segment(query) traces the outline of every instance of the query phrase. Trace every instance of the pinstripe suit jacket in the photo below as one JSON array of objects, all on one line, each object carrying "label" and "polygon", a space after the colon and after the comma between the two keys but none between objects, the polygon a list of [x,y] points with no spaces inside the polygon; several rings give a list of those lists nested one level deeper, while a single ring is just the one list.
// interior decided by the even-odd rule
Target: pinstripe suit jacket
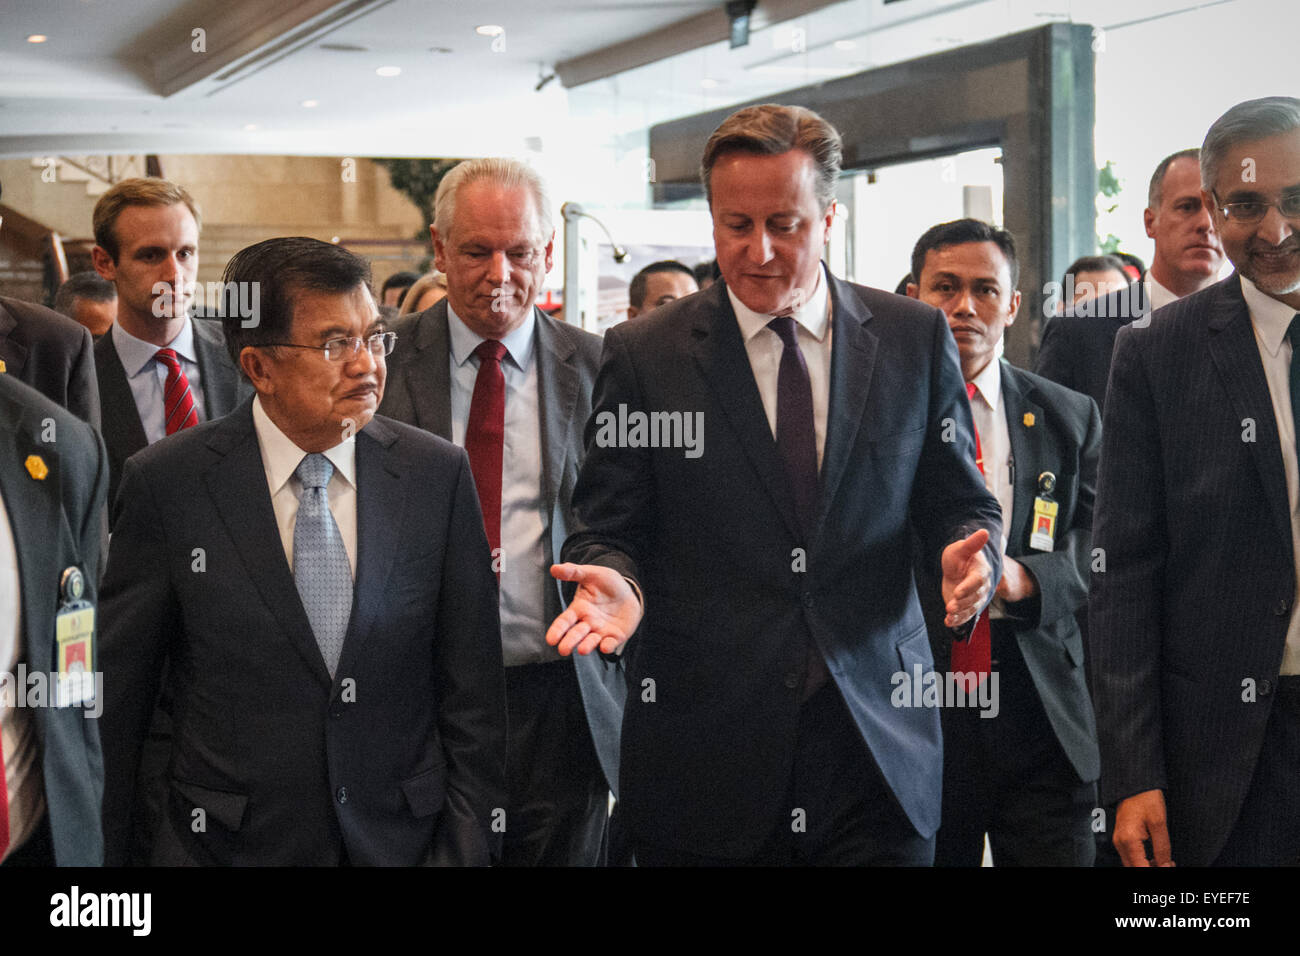
[{"label": "pinstripe suit jacket", "polygon": [[1124,327],[1117,336],[1105,413],[1093,546],[1104,552],[1105,570],[1099,572],[1094,558],[1089,630],[1102,766],[1102,799],[1107,804],[1153,788],[1165,791],[1173,858],[1180,865],[1207,865],[1219,854],[1235,821],[1252,778],[1274,695],[1296,588],[1287,493],[1277,423],[1240,281],[1235,275],[1157,311],[1148,328]]}]

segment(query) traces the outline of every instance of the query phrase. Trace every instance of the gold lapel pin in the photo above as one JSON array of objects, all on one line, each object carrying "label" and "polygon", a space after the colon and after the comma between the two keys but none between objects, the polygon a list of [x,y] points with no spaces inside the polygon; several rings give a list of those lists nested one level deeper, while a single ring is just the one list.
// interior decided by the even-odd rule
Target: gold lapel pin
[{"label": "gold lapel pin", "polygon": [[45,479],[48,474],[48,467],[42,458],[38,455],[33,454],[28,456],[25,461],[25,466],[32,478],[39,481]]},{"label": "gold lapel pin", "polygon": [[2,360],[0,360],[0,373],[6,373],[7,369],[6,363]]},{"label": "gold lapel pin", "polygon": [[1033,427],[1035,423],[1035,415],[1031,412],[1026,412],[1023,416],[1023,423],[1025,427]]}]

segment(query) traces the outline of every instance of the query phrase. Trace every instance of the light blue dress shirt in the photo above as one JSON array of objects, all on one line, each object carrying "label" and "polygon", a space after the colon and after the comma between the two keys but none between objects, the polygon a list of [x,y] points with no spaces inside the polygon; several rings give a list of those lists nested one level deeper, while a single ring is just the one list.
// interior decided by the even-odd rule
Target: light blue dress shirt
[{"label": "light blue dress shirt", "polygon": [[[536,317],[531,312],[525,322],[501,340],[509,353],[501,362],[505,386],[505,402],[501,526],[502,568],[500,576],[500,616],[504,665],[512,666],[560,659],[556,650],[545,643],[545,588],[552,585],[543,540],[545,529],[537,362],[534,357]],[[479,362],[473,351],[484,339],[469,329],[448,305],[453,442],[463,447]]]},{"label": "light blue dress shirt", "polygon": [[[110,331],[113,343],[125,372],[148,443],[152,444],[166,436],[164,401],[167,367],[155,358],[160,347],[130,335],[115,322]],[[192,319],[187,317],[181,331],[167,346],[177,352],[181,366],[189,382],[199,423],[206,420],[199,368],[196,357]]]}]

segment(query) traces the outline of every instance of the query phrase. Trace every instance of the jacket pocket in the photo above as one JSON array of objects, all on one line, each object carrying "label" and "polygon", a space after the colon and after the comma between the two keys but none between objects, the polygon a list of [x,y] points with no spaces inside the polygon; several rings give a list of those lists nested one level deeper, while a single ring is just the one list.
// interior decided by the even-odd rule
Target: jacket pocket
[{"label": "jacket pocket", "polygon": [[414,816],[418,819],[434,815],[440,811],[445,800],[446,766],[441,762],[435,766],[419,773],[401,784],[401,789]]},{"label": "jacket pocket", "polygon": [[248,801],[248,795],[216,790],[173,778],[170,782],[172,788],[192,804],[194,808],[201,809],[205,816],[215,821],[228,831],[237,832],[242,826]]}]

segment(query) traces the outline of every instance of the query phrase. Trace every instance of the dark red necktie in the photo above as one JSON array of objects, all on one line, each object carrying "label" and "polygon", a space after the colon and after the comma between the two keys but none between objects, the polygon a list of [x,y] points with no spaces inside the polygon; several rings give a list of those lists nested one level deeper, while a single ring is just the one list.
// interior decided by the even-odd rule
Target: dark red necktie
[{"label": "dark red necktie", "polygon": [[164,389],[165,434],[170,436],[176,432],[197,424],[197,413],[187,377],[181,367],[178,355],[173,349],[163,348],[156,353],[155,358],[168,368]]},{"label": "dark red necktie", "polygon": [[[969,640],[953,642],[950,671],[966,684],[966,694],[974,691],[987,677],[991,669],[991,638],[988,607],[984,609],[976,621]],[[982,476],[984,472],[982,452],[978,430],[973,424],[976,449],[976,462]],[[968,381],[966,388],[969,399],[973,402],[977,387]],[[973,678],[962,677],[973,673],[978,676]]]},{"label": "dark red necktie", "polygon": [[505,346],[497,340],[484,340],[473,352],[479,359],[479,366],[472,396],[465,442],[481,505],[486,533],[494,559],[499,552],[500,537],[504,427],[505,385],[501,361],[507,353]]}]

